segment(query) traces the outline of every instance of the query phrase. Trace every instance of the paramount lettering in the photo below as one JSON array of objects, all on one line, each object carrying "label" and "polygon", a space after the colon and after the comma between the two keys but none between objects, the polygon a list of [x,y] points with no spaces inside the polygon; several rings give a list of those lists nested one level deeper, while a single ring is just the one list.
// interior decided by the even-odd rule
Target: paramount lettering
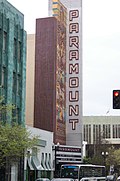
[{"label": "paramount lettering", "polygon": [[69,91],[69,101],[72,102],[77,102],[79,99],[79,92],[78,91],[72,92],[74,91]]},{"label": "paramount lettering", "polygon": [[71,36],[69,39],[69,46],[72,47],[76,47],[78,50],[79,46],[79,37],[77,36]]},{"label": "paramount lettering", "polygon": [[69,74],[74,74],[72,73],[77,74],[79,73],[79,64],[77,63],[75,64],[69,64]]},{"label": "paramount lettering", "polygon": [[69,15],[69,20],[72,21],[74,21],[72,20],[79,17],[79,11],[77,10],[70,10]]},{"label": "paramount lettering", "polygon": [[76,124],[78,123],[78,119],[71,119],[70,118],[69,123],[72,123],[72,130],[75,130],[76,128]]},{"label": "paramount lettering", "polygon": [[79,114],[79,105],[74,105],[76,106],[70,105],[69,106],[69,116],[73,116],[74,115],[78,116]]},{"label": "paramount lettering", "polygon": [[79,86],[79,73],[80,59],[79,55],[80,49],[79,51],[80,46],[79,33],[79,10],[75,9],[76,10],[70,10],[69,13],[69,53],[68,51],[69,55],[69,124],[71,124],[71,128],[72,130],[76,130],[77,129],[77,125],[79,122]]},{"label": "paramount lettering", "polygon": [[79,60],[79,51],[77,50],[70,50],[69,53],[69,59],[70,61],[75,60]]}]

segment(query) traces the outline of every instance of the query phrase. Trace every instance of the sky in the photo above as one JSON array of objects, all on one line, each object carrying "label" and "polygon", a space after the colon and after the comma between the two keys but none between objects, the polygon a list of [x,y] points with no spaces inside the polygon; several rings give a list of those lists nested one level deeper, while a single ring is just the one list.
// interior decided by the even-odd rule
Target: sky
[{"label": "sky", "polygon": [[[112,105],[112,91],[116,89],[120,89],[120,0],[82,0],[82,42],[83,46],[82,50],[83,60],[82,58],[83,64],[83,115],[86,116],[94,115],[101,116],[108,116],[115,115],[120,116],[120,110],[113,110]],[[35,32],[35,19],[38,18],[48,17],[48,0],[30,0],[29,2],[24,0],[7,0],[15,7],[24,14],[24,27],[28,34],[31,34]]]}]

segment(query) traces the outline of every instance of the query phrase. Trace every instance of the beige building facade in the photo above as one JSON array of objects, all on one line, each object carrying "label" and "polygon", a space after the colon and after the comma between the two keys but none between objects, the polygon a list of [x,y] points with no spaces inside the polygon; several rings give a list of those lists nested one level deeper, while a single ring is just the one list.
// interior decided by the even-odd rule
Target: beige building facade
[{"label": "beige building facade", "polygon": [[120,144],[120,116],[84,116],[83,119],[83,133],[84,141],[86,141],[88,145],[89,144],[96,144],[98,140],[103,139],[103,140],[107,140],[110,144]]},{"label": "beige building facade", "polygon": [[31,126],[33,126],[34,120],[34,83],[35,61],[35,35],[33,34],[28,34],[27,37],[27,61],[26,68],[27,66],[26,73],[26,125]]}]

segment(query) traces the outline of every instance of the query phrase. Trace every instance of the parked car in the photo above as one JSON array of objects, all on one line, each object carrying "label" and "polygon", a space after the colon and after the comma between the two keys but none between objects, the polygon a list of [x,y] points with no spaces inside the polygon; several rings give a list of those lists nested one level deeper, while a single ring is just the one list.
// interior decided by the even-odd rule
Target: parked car
[{"label": "parked car", "polygon": [[50,181],[74,181],[74,179],[70,178],[54,178]]},{"label": "parked car", "polygon": [[34,181],[50,181],[50,179],[48,178],[38,178]]},{"label": "parked car", "polygon": [[112,174],[114,175],[108,175],[106,178],[107,181],[116,181],[116,174]]},{"label": "parked car", "polygon": [[107,175],[107,181],[113,181],[114,179],[114,175]]},{"label": "parked car", "polygon": [[117,179],[117,181],[120,181],[120,176],[118,176]]}]

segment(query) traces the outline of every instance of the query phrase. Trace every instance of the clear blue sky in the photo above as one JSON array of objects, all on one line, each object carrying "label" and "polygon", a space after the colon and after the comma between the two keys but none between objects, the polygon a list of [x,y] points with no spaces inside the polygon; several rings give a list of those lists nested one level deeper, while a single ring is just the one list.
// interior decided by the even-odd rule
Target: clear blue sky
[{"label": "clear blue sky", "polygon": [[[112,89],[120,89],[120,25],[119,21],[120,15],[120,0],[83,0],[83,115],[120,115],[120,110],[112,110]],[[33,1],[33,0],[28,1],[18,0],[8,0],[12,4],[24,14],[25,18],[25,30],[29,33],[35,33],[35,18],[48,17],[48,0],[42,0],[44,1],[37,0]]]}]

